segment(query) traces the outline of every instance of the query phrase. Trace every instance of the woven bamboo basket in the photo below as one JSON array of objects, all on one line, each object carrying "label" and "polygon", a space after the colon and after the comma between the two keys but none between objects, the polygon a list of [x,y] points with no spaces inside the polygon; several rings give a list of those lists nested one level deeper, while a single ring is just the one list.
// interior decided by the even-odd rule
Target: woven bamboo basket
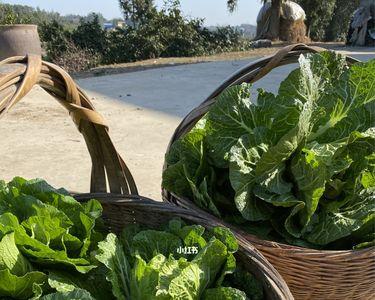
[{"label": "woven bamboo basket", "polygon": [[[242,236],[253,244],[271,263],[285,279],[295,299],[375,299],[375,247],[356,251],[321,251],[283,244],[259,239],[255,236],[242,232]],[[325,49],[316,47],[310,47],[303,44],[297,44],[285,47],[272,56],[261,59],[242,68],[219,86],[207,99],[185,117],[176,130],[167,149],[167,154],[172,144],[191,130],[194,126],[208,111],[215,102],[217,96],[229,86],[238,85],[242,83],[253,83],[261,79],[274,69],[280,66],[296,63],[301,54],[314,53],[325,51]],[[164,201],[173,203],[183,207],[202,212],[190,199],[183,199],[163,189],[163,197]],[[347,57],[347,62],[351,64],[357,62],[355,58]],[[231,226],[226,224],[227,228]]]},{"label": "woven bamboo basket", "polygon": [[[119,233],[127,224],[138,223],[155,228],[160,225],[175,217],[179,217],[189,222],[200,224],[208,228],[215,226],[224,226],[221,222],[203,214],[196,213],[170,204],[154,201],[138,196],[137,188],[131,173],[123,160],[115,148],[108,134],[108,128],[103,118],[94,108],[86,94],[80,89],[66,72],[57,66],[41,60],[40,56],[34,55],[23,57],[12,57],[0,62],[0,117],[19,101],[37,84],[39,85],[67,109],[75,124],[84,137],[92,162],[90,194],[75,194],[76,199],[83,201],[90,199],[97,199],[103,204],[103,218],[107,226],[113,231]],[[236,258],[263,283],[267,300],[290,300],[294,299],[284,280],[271,264],[250,243],[234,232],[239,239],[239,250]]]}]

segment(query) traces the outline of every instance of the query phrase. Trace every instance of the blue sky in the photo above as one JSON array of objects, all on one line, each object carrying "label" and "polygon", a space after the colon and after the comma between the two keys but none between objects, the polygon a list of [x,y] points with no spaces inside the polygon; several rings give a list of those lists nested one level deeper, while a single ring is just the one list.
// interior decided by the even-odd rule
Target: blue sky
[{"label": "blue sky", "polygon": [[[226,0],[181,0],[182,8],[185,14],[189,16],[206,18],[206,25],[237,25],[243,23],[256,24],[256,17],[261,5],[259,0],[239,0],[239,6],[236,12],[230,14],[226,9]],[[100,12],[107,18],[112,18],[121,16],[117,0],[7,0],[0,0],[0,2],[6,3],[27,5],[47,10],[52,10],[64,14],[86,14],[93,11],[96,12]],[[155,2],[159,5],[163,4],[163,0],[156,0]]]}]

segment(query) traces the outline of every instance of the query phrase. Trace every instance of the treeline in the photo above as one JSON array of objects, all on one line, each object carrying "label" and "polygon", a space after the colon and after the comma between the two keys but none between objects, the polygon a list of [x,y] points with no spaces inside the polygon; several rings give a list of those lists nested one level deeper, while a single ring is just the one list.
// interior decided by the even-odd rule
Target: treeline
[{"label": "treeline", "polygon": [[58,14],[23,6],[0,5],[0,24],[31,23],[39,25],[39,32],[47,59],[60,65],[71,71],[77,71],[87,69],[100,64],[107,64],[129,62],[145,59],[163,57],[197,56],[206,55],[229,51],[238,51],[250,49],[251,45],[250,41],[242,36],[241,32],[232,27],[219,27],[215,31],[209,30],[203,26],[203,19],[185,17],[181,12],[179,1],[173,0],[167,1],[162,9],[157,9],[152,0],[145,0],[140,7],[136,1],[120,1],[120,5],[126,19],[130,22],[129,26],[109,31],[104,30],[102,24],[104,20],[101,15],[93,14],[79,19],[78,23],[74,25],[69,17],[63,17]]},{"label": "treeline", "polygon": [[[55,20],[61,24],[67,29],[72,30],[78,26],[81,20],[88,20],[92,19],[93,15],[91,14],[84,16],[77,15],[71,14],[63,16],[56,12],[51,12],[28,6],[23,5],[0,4],[0,24],[36,24],[47,23]],[[100,13],[95,15],[97,15],[100,23],[109,22],[113,20],[106,20]]]},{"label": "treeline", "polygon": [[350,21],[354,11],[359,7],[359,0],[324,0],[326,1],[318,0],[293,0],[302,6],[306,13],[307,18],[306,22],[309,37],[313,40],[324,41],[345,41],[349,29]]}]

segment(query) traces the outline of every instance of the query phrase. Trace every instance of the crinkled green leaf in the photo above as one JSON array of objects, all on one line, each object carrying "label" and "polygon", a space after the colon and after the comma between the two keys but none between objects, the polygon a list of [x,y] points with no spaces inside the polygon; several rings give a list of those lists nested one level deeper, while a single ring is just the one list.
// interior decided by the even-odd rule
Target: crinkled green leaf
[{"label": "crinkled green leaf", "polygon": [[137,254],[141,256],[146,262],[150,261],[155,255],[160,254],[167,256],[170,254],[176,253],[177,249],[182,245],[181,239],[173,234],[166,232],[159,231],[153,230],[145,230],[140,232],[133,237],[132,246],[132,254]]},{"label": "crinkled green leaf", "polygon": [[62,190],[58,190],[49,185],[48,183],[40,179],[36,179],[28,181],[19,178],[10,182],[10,186],[15,186],[18,188],[20,193],[34,197],[39,200],[48,205],[47,207],[52,207],[58,211],[66,215],[66,217],[61,217],[63,221],[67,218],[75,225],[70,227],[70,234],[73,235],[82,240],[83,244],[81,246],[80,255],[84,257],[90,245],[90,239],[92,231],[95,225],[95,220],[101,216],[102,208],[99,202],[95,200],[91,200],[84,204],[81,204]]},{"label": "crinkled green leaf", "polygon": [[337,212],[331,212],[323,211],[318,214],[319,222],[310,233],[306,234],[305,237],[309,242],[319,245],[324,245],[349,235],[353,232],[360,229],[363,226],[370,222],[374,222],[375,218],[375,193],[364,193],[360,195],[353,195],[348,203]]},{"label": "crinkled green leaf", "polygon": [[236,238],[234,235],[228,228],[224,227],[214,227],[212,230],[213,235],[222,242],[226,246],[228,251],[233,253],[238,251],[238,243]]},{"label": "crinkled green leaf", "polygon": [[87,260],[83,258],[69,258],[65,250],[53,250],[47,245],[28,235],[24,227],[19,224],[16,216],[15,216],[10,213],[6,213],[0,216],[0,232],[6,233],[14,231],[15,235],[15,241],[18,248],[24,256],[25,256],[32,262],[44,265],[63,265],[71,267],[82,273],[85,273],[96,267]]},{"label": "crinkled green leaf", "polygon": [[42,284],[48,279],[45,273],[35,271],[29,272],[22,276],[18,276],[11,273],[9,269],[0,270],[0,297],[9,297],[17,299],[28,299],[32,297],[35,293],[34,285]]},{"label": "crinkled green leaf", "polygon": [[263,287],[260,281],[256,279],[254,275],[247,271],[242,267],[238,266],[233,274],[228,276],[223,284],[225,286],[230,286],[243,291],[246,293],[247,299],[258,300],[262,300],[266,297],[264,297]]},{"label": "crinkled green leaf", "polygon": [[22,276],[31,271],[32,271],[32,266],[27,260],[20,252],[17,247],[15,243],[14,232],[12,232],[3,236],[3,237],[0,241],[0,270],[8,269],[11,273],[18,276]]},{"label": "crinkled green leaf", "polygon": [[158,299],[164,299],[162,298],[168,299],[170,298],[169,291],[169,286],[172,280],[180,275],[183,269],[185,269],[190,263],[184,258],[180,258],[179,260],[175,260],[172,256],[166,259],[164,264],[160,268],[159,277],[156,295]]},{"label": "crinkled green leaf", "polygon": [[205,300],[219,300],[217,299],[224,300],[246,300],[247,298],[245,293],[244,292],[234,288],[226,287],[218,287],[220,288],[208,289],[207,289],[203,295],[202,299]]},{"label": "crinkled green leaf", "polygon": [[131,272],[130,287],[130,297],[127,299],[133,299],[137,300],[146,299],[156,299],[156,288],[158,284],[159,274],[159,270],[161,266],[165,261],[165,257],[160,254],[152,258],[148,264],[139,256],[136,257],[135,265]]},{"label": "crinkled green leaf", "polygon": [[115,298],[119,300],[124,299],[129,299],[130,295],[130,275],[131,269],[128,261],[125,255],[123,248],[118,239],[114,234],[111,233],[107,235],[106,239],[98,244],[99,253],[95,255],[96,259],[107,267],[108,271],[106,278],[111,283],[112,287],[112,291]]},{"label": "crinkled green leaf", "polygon": [[58,292],[67,293],[65,292],[70,292],[76,289],[82,289],[88,291],[94,298],[99,299],[107,299],[112,296],[112,289],[110,285],[106,278],[107,269],[103,266],[101,266],[86,274],[80,274],[58,270],[48,271],[48,283],[50,287],[54,288]]},{"label": "crinkled green leaf", "polygon": [[318,206],[320,198],[323,196],[326,186],[327,181],[335,174],[340,172],[348,168],[352,161],[341,157],[335,158],[335,152],[343,145],[339,143],[325,144],[312,143],[303,148],[301,152],[294,157],[292,161],[291,171],[298,188],[298,198],[306,204],[301,212],[301,225],[303,226],[307,225]]},{"label": "crinkled green leaf", "polygon": [[327,117],[320,119],[317,123],[319,126],[309,139],[316,139],[320,142],[327,142],[337,140],[346,137],[353,131],[364,131],[373,125],[374,106],[375,96],[375,87],[373,75],[375,72],[375,60],[370,60],[369,62],[356,64],[342,74],[339,79],[331,89],[327,91],[325,96],[326,100],[325,107],[330,103],[334,104],[333,108],[327,112]]},{"label": "crinkled green leaf", "polygon": [[81,289],[74,289],[74,290],[67,292],[58,292],[41,297],[40,300],[94,300],[96,299],[92,297],[88,291]]},{"label": "crinkled green leaf", "polygon": [[261,127],[269,128],[271,125],[272,120],[270,116],[272,115],[274,99],[268,95],[261,93],[266,99],[260,98],[257,105],[250,102],[250,85],[241,85],[230,87],[217,97],[217,101],[210,110],[207,118],[207,122],[210,129],[210,135],[207,136],[210,152],[214,165],[221,168],[228,166],[229,157],[229,152],[233,145],[235,145],[241,136],[253,133],[254,128]]},{"label": "crinkled green leaf", "polygon": [[219,273],[226,261],[229,253],[227,247],[219,240],[213,237],[202,250],[195,257],[192,262],[198,265],[199,268],[204,271],[205,281],[204,286],[208,286],[214,283],[216,277]]},{"label": "crinkled green leaf", "polygon": [[254,134],[242,136],[235,145],[231,148],[230,157],[230,179],[232,186],[236,192],[235,199],[236,206],[242,215],[247,220],[254,221],[265,220],[269,218],[271,214],[271,211],[266,204],[256,198],[253,191],[256,181],[256,177],[255,172],[256,164],[260,161],[262,156],[268,151],[268,145],[267,130],[260,129]]},{"label": "crinkled green leaf", "polygon": [[185,267],[178,276],[171,280],[169,287],[168,293],[172,299],[199,299],[205,288],[208,281],[207,279],[207,275],[196,263],[192,263]]},{"label": "crinkled green leaf", "polygon": [[207,243],[203,236],[205,229],[203,226],[199,225],[187,225],[180,228],[176,228],[171,232],[181,238],[183,241],[185,246],[196,246],[200,248],[201,248],[205,247]]}]

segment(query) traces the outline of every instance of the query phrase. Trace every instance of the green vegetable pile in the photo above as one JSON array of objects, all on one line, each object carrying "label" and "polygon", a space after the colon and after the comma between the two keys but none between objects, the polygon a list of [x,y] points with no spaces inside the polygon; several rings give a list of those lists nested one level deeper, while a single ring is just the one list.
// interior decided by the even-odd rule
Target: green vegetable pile
[{"label": "green vegetable pile", "polygon": [[188,134],[176,141],[166,157],[168,166],[163,175],[163,187],[176,195],[191,199],[198,206],[262,238],[317,249],[356,249],[374,245],[375,203],[375,60],[348,66],[344,56],[328,52],[301,57],[299,61],[300,67],[292,72],[281,84],[277,95],[259,89],[256,103],[251,102],[251,86],[246,84],[230,87],[223,92],[209,111]]},{"label": "green vegetable pile", "polygon": [[210,233],[198,225],[186,225],[180,220],[173,220],[161,231],[151,230],[137,226],[127,226],[119,238],[106,230],[101,220],[102,208],[98,201],[92,200],[80,204],[63,189],[55,189],[42,180],[27,180],[17,177],[7,184],[0,180],[0,299],[34,299],[49,300],[72,299],[116,299],[120,300],[167,299],[254,299],[263,299],[263,288],[253,276],[237,265],[233,255],[238,249],[237,241],[231,232],[224,228],[214,228]]},{"label": "green vegetable pile", "polygon": [[97,267],[90,257],[90,253],[95,247],[98,241],[104,238],[95,228],[97,221],[102,212],[101,204],[94,199],[81,205],[64,190],[57,190],[41,180],[35,180],[27,181],[21,178],[16,178],[7,184],[0,180],[0,297],[9,297],[17,299],[39,298],[44,299],[59,299],[51,296],[41,297],[46,292],[52,291],[55,287],[51,281],[62,269],[81,277]]},{"label": "green vegetable pile", "polygon": [[108,235],[105,241],[99,243],[99,252],[95,257],[108,268],[107,279],[112,283],[112,290],[117,299],[197,299],[214,300],[219,299],[228,300],[263,299],[263,288],[254,277],[239,266],[236,266],[236,260],[233,254],[238,250],[238,245],[234,236],[228,229],[217,227],[207,233],[201,225],[186,225],[179,219],[169,221],[168,227],[161,231],[145,229],[137,226],[128,226],[123,232],[119,240],[113,233]]}]

